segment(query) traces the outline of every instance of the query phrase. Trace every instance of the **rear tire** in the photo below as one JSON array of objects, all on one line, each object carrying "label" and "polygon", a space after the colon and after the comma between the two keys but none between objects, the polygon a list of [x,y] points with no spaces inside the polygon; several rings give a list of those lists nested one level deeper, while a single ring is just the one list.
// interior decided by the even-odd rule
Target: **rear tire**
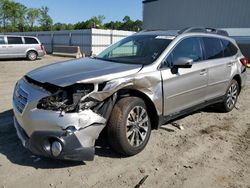
[{"label": "rear tire", "polygon": [[37,52],[33,51],[29,51],[27,54],[27,59],[33,61],[35,61],[37,58],[38,57]]},{"label": "rear tire", "polygon": [[239,85],[237,81],[233,79],[230,84],[228,88],[223,102],[219,104],[220,109],[224,112],[228,112],[232,111],[236,104],[238,98],[239,90]]},{"label": "rear tire", "polygon": [[107,130],[108,134],[109,142],[113,150],[117,152],[126,156],[131,156],[136,154],[140,152],[144,149],[147,144],[150,137],[151,131],[151,123],[148,114],[146,106],[143,100],[137,97],[127,97],[118,101],[113,108],[111,116],[108,125]]}]

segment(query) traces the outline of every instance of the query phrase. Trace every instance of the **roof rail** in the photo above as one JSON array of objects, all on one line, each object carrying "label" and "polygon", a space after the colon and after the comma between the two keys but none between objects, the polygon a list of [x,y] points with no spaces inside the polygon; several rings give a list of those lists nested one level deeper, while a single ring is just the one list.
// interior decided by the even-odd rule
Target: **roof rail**
[{"label": "roof rail", "polygon": [[229,36],[228,32],[227,31],[213,28],[199,27],[187,27],[189,28],[185,28],[179,31],[178,34],[181,34],[194,32],[207,33],[211,33],[225,36]]}]

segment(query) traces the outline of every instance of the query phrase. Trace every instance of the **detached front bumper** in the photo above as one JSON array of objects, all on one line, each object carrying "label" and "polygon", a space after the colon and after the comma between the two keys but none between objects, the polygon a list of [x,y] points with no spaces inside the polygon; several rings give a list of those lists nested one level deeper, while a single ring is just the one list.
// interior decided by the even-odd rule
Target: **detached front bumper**
[{"label": "detached front bumper", "polygon": [[[31,137],[28,137],[24,130],[22,128],[14,117],[14,125],[16,129],[17,133],[18,136],[22,143],[25,148],[29,149],[32,153],[43,156],[52,158],[68,160],[81,161],[90,161],[94,159],[95,150],[94,146],[86,147],[82,145],[79,141],[79,139],[75,133],[74,133],[67,135],[66,136],[65,131],[36,131],[32,133]],[[62,149],[59,155],[54,157],[51,150],[51,146],[54,141],[60,142],[62,147]],[[85,135],[89,132],[87,131],[82,130],[78,132],[82,135],[83,140]]]},{"label": "detached front bumper", "polygon": [[106,124],[106,119],[91,110],[85,110],[78,113],[64,113],[53,111],[37,109],[37,101],[47,95],[46,92],[22,80],[17,85],[14,92],[13,99],[14,123],[18,136],[22,142],[23,145],[32,152],[38,155],[59,159],[83,161],[93,160],[95,151],[95,141]]}]

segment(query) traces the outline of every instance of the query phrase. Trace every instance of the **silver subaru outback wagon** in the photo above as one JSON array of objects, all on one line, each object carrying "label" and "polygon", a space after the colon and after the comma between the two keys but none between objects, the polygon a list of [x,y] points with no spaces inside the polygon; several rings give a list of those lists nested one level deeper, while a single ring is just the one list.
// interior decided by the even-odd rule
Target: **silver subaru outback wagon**
[{"label": "silver subaru outback wagon", "polygon": [[110,146],[117,152],[126,156],[135,155],[144,149],[150,137],[151,129],[157,129],[163,124],[183,115],[212,104],[217,104],[220,109],[225,112],[231,111],[237,102],[237,98],[246,81],[246,65],[248,60],[243,56],[235,41],[227,36],[226,32],[214,29],[198,28],[188,28],[179,32],[167,31],[144,31],[126,38],[106,49],[96,57],[63,62],[49,65],[30,72],[17,82],[13,96],[14,124],[18,135],[24,146],[36,154],[57,159],[76,160],[94,160],[95,142],[101,132],[105,129]]},{"label": "silver subaru outback wagon", "polygon": [[41,57],[45,55],[45,51],[44,47],[39,40],[35,37],[24,36],[4,35],[0,35],[0,59],[15,58],[26,58],[33,61],[37,59],[39,57]]}]

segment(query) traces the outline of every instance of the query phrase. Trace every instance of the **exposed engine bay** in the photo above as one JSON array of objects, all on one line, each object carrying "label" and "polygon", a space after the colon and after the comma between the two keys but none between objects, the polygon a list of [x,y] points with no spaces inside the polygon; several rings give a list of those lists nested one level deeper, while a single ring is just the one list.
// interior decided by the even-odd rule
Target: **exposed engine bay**
[{"label": "exposed engine bay", "polygon": [[38,103],[37,108],[40,109],[55,111],[72,112],[78,112],[82,110],[88,109],[96,106],[98,101],[88,96],[91,92],[97,91],[103,88],[105,84],[85,84],[77,83],[73,85],[65,87],[61,87],[57,86],[47,83],[40,83],[26,76],[25,79],[30,83],[40,87],[47,91],[50,95],[46,97],[41,99]]},{"label": "exposed engine bay", "polygon": [[82,85],[84,84],[73,84],[75,85],[64,88],[58,88],[56,92],[50,93],[52,94],[48,97],[41,99],[38,104],[38,108],[43,109],[55,111],[75,112],[80,110],[80,106],[79,103],[81,99],[92,91],[93,91],[94,87],[92,84]]}]

